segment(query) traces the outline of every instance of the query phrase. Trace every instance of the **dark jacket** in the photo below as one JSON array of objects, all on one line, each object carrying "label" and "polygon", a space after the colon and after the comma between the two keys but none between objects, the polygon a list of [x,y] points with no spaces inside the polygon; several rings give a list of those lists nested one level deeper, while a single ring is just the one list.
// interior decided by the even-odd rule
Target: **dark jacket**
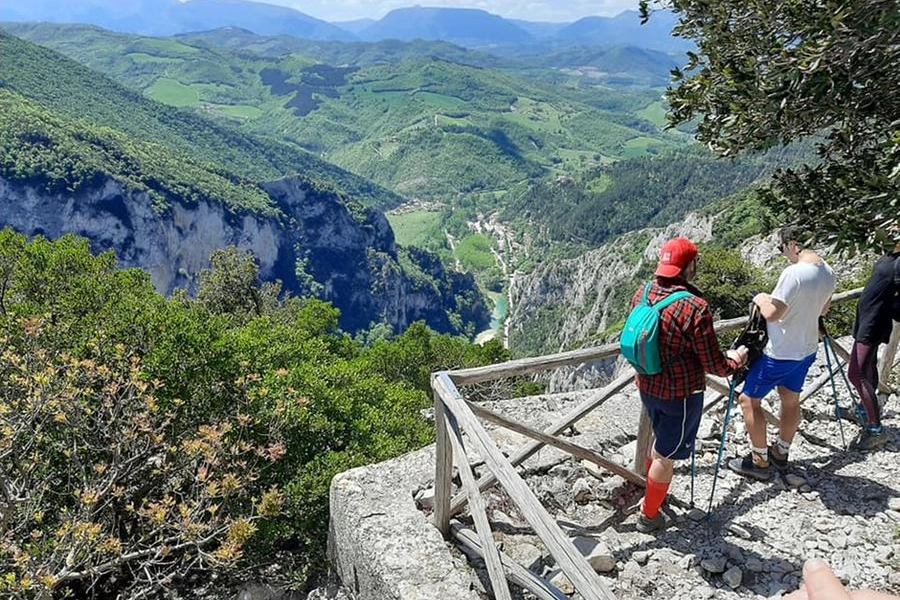
[{"label": "dark jacket", "polygon": [[856,341],[863,344],[876,346],[889,341],[892,328],[892,317],[893,299],[895,291],[893,279],[894,275],[895,260],[900,260],[900,251],[879,258],[874,267],[872,275],[863,290],[857,305],[857,311],[853,331],[853,336]]}]

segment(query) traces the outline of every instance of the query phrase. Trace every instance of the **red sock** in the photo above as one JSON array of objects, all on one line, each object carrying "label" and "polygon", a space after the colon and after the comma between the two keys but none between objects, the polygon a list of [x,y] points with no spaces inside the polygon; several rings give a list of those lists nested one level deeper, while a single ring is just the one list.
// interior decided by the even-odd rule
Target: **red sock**
[{"label": "red sock", "polygon": [[658,482],[648,477],[647,482],[643,505],[643,513],[647,518],[652,519],[658,515],[660,507],[663,503],[670,485],[667,481],[666,483]]}]

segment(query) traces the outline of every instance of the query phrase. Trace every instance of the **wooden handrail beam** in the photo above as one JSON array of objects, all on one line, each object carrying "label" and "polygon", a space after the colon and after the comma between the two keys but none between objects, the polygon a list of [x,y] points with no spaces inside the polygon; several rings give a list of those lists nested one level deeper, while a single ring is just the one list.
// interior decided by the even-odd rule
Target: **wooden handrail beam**
[{"label": "wooden handrail beam", "polygon": [[[559,527],[494,443],[490,436],[480,424],[461,396],[447,373],[439,373],[432,379],[432,383],[448,411],[459,421],[476,450],[484,459],[487,466],[508,493],[510,498],[541,539],[562,570],[585,600],[616,600],[614,595],[608,590],[589,564]],[[460,469],[464,461],[457,460]]]},{"label": "wooden handrail beam", "polygon": [[469,464],[462,436],[457,420],[452,408],[444,414],[447,429],[450,434],[449,438],[454,450],[455,461],[464,488],[469,498],[470,513],[475,523],[491,585],[496,600],[512,600],[497,547],[494,543],[483,497],[477,487],[475,477]]},{"label": "wooden handrail beam", "polygon": [[546,434],[523,424],[492,412],[474,403],[466,401],[466,403],[476,416],[538,441],[545,445],[552,446],[569,453],[577,458],[591,462],[643,487],[646,483],[643,477],[591,450],[552,435]]},{"label": "wooden handrail beam", "polygon": [[[535,372],[610,358],[619,354],[619,343],[615,342],[606,345],[529,358],[520,359],[479,367],[448,371],[449,375],[456,385],[462,385],[527,374]],[[748,322],[748,316],[719,321],[714,324],[714,329],[718,333],[740,329]],[[860,296],[862,288],[832,295],[832,304],[853,300]]]}]

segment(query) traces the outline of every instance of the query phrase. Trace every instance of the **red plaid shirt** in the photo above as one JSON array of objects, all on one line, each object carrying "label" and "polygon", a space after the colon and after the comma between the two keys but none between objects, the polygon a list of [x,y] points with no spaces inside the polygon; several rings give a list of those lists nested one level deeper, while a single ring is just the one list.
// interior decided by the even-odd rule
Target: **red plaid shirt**
[{"label": "red plaid shirt", "polygon": [[[729,375],[739,367],[739,363],[726,357],[720,348],[713,326],[713,318],[707,302],[699,296],[700,291],[682,281],[658,278],[651,286],[648,298],[651,305],[678,291],[688,291],[694,296],[677,301],[662,310],[660,322],[660,355],[664,369],[659,375],[636,375],[637,388],[645,394],[662,399],[682,399],[706,388],[705,373],[712,373],[722,376]],[[635,294],[631,303],[632,309],[641,302],[645,286],[641,286]]]}]

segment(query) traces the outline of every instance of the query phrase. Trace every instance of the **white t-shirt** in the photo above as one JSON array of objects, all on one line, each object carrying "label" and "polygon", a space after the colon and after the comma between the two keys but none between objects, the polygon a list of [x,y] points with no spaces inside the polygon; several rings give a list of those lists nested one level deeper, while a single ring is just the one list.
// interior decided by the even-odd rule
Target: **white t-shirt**
[{"label": "white t-shirt", "polygon": [[835,275],[831,267],[824,262],[817,264],[801,261],[787,267],[781,274],[771,297],[785,303],[789,307],[780,321],[767,323],[769,340],[764,351],[766,355],[779,360],[800,360],[816,352],[818,344],[818,317],[835,290]]}]

